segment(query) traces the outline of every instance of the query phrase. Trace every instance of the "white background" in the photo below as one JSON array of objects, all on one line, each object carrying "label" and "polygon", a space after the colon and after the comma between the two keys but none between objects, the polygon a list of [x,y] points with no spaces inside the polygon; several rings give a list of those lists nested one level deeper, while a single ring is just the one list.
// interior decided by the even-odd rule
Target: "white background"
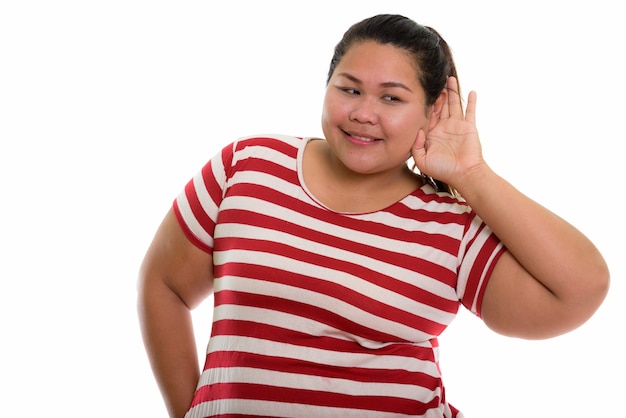
[{"label": "white background", "polygon": [[[496,2],[470,1],[349,1],[319,2],[233,1],[220,3],[205,1],[12,1],[0,3],[0,328],[0,416],[127,417],[165,417],[164,408],[141,344],[135,310],[137,268],[160,220],[188,179],[220,148],[239,136],[261,133],[280,133],[304,136],[321,135],[319,121],[326,74],[333,47],[350,24],[376,13],[399,12],[440,31],[455,51],[464,96],[471,89],[478,91],[478,122],[486,158],[497,171],[524,192],[560,214],[590,236],[604,254],[612,271],[612,288],[604,305],[588,323],[571,333],[549,341],[523,341],[494,335],[477,319],[463,312],[441,338],[443,371],[449,399],[470,418],[623,416],[624,336],[624,203],[624,85],[623,42],[626,36],[619,4],[610,0]],[[196,310],[199,349],[203,352],[210,326],[210,301]]]}]

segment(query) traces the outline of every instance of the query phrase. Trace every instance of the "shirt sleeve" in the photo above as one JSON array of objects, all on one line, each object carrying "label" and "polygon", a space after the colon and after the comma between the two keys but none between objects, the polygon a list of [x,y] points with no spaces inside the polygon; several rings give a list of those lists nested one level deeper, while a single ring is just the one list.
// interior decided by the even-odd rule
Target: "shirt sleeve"
[{"label": "shirt sleeve", "polygon": [[213,235],[220,205],[225,193],[230,169],[232,165],[234,144],[230,144],[213,157],[187,184],[183,190],[173,202],[173,210],[178,222],[186,236],[193,244],[207,253],[212,254],[213,248]]},{"label": "shirt sleeve", "polygon": [[485,290],[492,272],[499,258],[506,249],[495,234],[491,230],[475,213],[471,212],[469,221],[466,226],[459,253],[457,289],[457,294],[462,304],[473,313],[479,317],[481,316],[481,306]]}]

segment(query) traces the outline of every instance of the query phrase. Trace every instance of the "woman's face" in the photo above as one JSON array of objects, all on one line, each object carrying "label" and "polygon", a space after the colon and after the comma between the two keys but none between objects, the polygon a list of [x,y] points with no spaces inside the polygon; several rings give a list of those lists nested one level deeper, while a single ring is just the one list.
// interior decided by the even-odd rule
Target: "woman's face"
[{"label": "woman's face", "polygon": [[322,128],[334,158],[345,168],[355,174],[380,174],[395,171],[403,167],[410,156],[410,150],[421,128],[427,133],[429,119],[425,103],[425,94],[417,78],[416,70],[409,56],[404,50],[372,41],[365,41],[352,44],[336,67],[327,87],[322,117]]}]

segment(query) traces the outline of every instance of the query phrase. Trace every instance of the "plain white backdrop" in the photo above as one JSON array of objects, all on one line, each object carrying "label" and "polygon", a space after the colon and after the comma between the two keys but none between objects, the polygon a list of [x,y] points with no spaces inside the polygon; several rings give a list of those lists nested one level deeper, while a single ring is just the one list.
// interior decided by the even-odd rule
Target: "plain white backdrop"
[{"label": "plain white backdrop", "polygon": [[[623,188],[624,182],[624,84],[623,41],[626,37],[618,3],[609,0],[496,2],[376,1],[295,2],[261,1],[8,1],[0,3],[0,302],[0,416],[129,417],[165,417],[165,411],[142,346],[135,311],[137,269],[160,220],[188,179],[220,148],[240,136],[267,132],[308,136],[321,135],[319,123],[326,74],[333,47],[350,24],[376,13],[400,13],[439,30],[454,50],[464,96],[472,89],[478,91],[478,123],[486,159],[497,171],[523,191],[565,218],[591,237],[604,254],[612,271],[612,286],[606,302],[590,321],[570,334],[548,341],[524,341],[497,336],[476,319],[463,311],[441,338],[443,371],[449,399],[470,418],[573,417],[620,416],[623,393],[625,317]],[[194,312],[201,354],[210,331],[211,300]]]}]

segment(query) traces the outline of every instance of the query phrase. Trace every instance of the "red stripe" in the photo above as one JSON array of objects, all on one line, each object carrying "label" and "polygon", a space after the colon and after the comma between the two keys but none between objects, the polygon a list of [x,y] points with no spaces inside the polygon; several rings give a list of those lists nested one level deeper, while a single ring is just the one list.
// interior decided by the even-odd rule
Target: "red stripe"
[{"label": "red stripe", "polygon": [[[495,266],[496,259],[501,255],[501,251],[491,265],[486,264],[499,244],[498,238],[492,233],[484,243],[475,259],[469,274],[465,290],[462,301],[465,306],[471,309],[473,302],[476,297],[482,302],[484,291],[488,282],[489,276]],[[480,304],[477,303],[477,314],[480,315]],[[481,279],[484,274],[485,278],[481,284]],[[490,268],[485,271],[486,265]]]},{"label": "red stripe", "polygon": [[241,417],[250,418],[268,418],[267,415],[259,415],[249,414],[245,413],[247,414],[223,414],[211,415],[211,418],[243,418]]},{"label": "red stripe", "polygon": [[[241,138],[236,143],[235,152],[238,152],[250,146],[256,146],[271,149],[282,153],[287,156],[295,159],[297,156],[299,143],[297,142],[293,144],[282,139],[262,136],[254,136],[256,137]],[[294,138],[292,140],[302,141],[302,138]]]},{"label": "red stripe", "polygon": [[[485,279],[481,285],[481,287],[478,291],[476,306],[476,314],[478,317],[482,317],[482,303],[487,285],[490,277],[496,265],[498,260],[507,249],[503,246],[494,257],[485,274]],[[494,239],[498,239],[494,237]]]},{"label": "red stripe", "polygon": [[358,367],[344,367],[327,365],[309,361],[277,356],[271,356],[242,352],[218,351],[207,355],[205,370],[216,368],[227,368],[231,367],[252,368],[286,373],[332,379],[339,379],[367,383],[383,383],[418,386],[434,392],[440,385],[440,379],[418,372],[411,372],[399,369],[377,369]]},{"label": "red stripe", "polygon": [[[222,290],[215,294],[215,306],[226,304],[272,309],[273,311],[287,313],[317,321],[350,334],[374,341],[403,341],[397,336],[380,331],[369,328],[363,325],[350,320],[341,315],[316,306],[282,298],[272,296],[258,295],[247,293]],[[265,339],[269,339],[268,335]]]},{"label": "red stripe", "polygon": [[439,397],[435,398],[428,403],[424,403],[414,400],[397,397],[375,396],[359,396],[336,393],[325,391],[318,391],[290,388],[278,386],[246,383],[219,383],[208,386],[204,386],[199,389],[194,400],[192,407],[202,402],[226,399],[246,399],[279,402],[295,403],[316,406],[354,409],[355,408],[367,410],[404,414],[425,414],[429,409],[436,408],[439,403]]},{"label": "red stripe", "polygon": [[[234,168],[235,171],[241,173],[245,172],[249,174],[262,173],[281,179],[290,183],[299,185],[299,182],[297,174],[294,170],[274,162],[260,158],[250,157],[244,160],[237,162]],[[249,184],[245,184],[246,187],[260,187],[258,186]],[[235,187],[233,191],[238,190]],[[264,200],[267,197],[263,196]]]},{"label": "red stripe", "polygon": [[[445,225],[452,224],[463,225],[468,212],[470,211],[467,205],[463,202],[453,200],[448,197],[442,197],[440,198],[436,195],[426,195],[420,188],[411,195],[424,203],[420,208],[409,207],[405,205],[392,205],[387,211],[401,217],[422,222],[432,222]],[[450,206],[456,208],[456,212],[451,211]],[[443,211],[437,210],[441,207],[446,209]]]},{"label": "red stripe", "polygon": [[261,415],[245,414],[219,414],[215,415],[211,415],[211,418],[243,418],[241,417],[250,418],[269,418],[265,415]]},{"label": "red stripe", "polygon": [[434,193],[425,193],[423,189],[421,188],[416,192],[420,199],[426,203],[431,203],[435,202],[435,203],[459,205],[463,206],[467,206],[467,203],[463,201],[460,201],[456,198],[448,194],[441,194],[441,195]]},{"label": "red stripe", "polygon": [[423,361],[435,362],[433,350],[429,347],[400,342],[373,349],[368,347],[364,347],[354,340],[349,340],[326,336],[319,336],[258,322],[239,320],[220,320],[215,322],[212,331],[212,336],[224,336],[228,335],[245,336],[271,341],[290,344],[315,349],[328,350],[336,352],[371,355],[390,355]]}]

